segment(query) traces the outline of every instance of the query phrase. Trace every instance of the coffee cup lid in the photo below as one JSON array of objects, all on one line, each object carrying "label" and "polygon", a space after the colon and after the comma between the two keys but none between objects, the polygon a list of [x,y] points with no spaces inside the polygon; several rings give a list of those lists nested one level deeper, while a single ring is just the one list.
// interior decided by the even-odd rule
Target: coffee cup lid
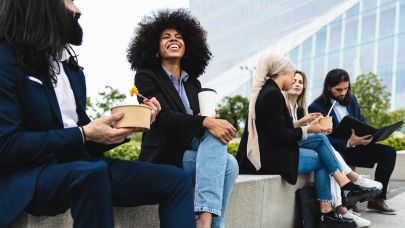
[{"label": "coffee cup lid", "polygon": [[202,88],[200,92],[209,91],[211,91],[217,93],[214,89],[208,88]]}]

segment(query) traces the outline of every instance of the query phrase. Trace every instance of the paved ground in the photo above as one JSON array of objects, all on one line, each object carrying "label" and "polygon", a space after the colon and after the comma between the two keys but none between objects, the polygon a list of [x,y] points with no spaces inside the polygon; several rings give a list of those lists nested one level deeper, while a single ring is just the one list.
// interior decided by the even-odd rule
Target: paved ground
[{"label": "paved ground", "polygon": [[367,203],[362,203],[358,206],[361,211],[362,217],[371,221],[371,227],[376,228],[405,228],[405,181],[390,181],[389,190],[387,196],[388,200],[387,201],[387,205],[397,210],[397,215],[386,215],[369,211],[367,209]]}]

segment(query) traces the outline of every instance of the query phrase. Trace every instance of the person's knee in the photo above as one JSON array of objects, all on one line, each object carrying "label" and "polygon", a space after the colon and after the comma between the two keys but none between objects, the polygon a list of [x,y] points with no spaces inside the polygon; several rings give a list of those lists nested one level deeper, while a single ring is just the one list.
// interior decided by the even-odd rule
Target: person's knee
[{"label": "person's knee", "polygon": [[396,160],[397,154],[396,150],[394,148],[386,146],[384,152],[385,152],[383,158],[387,160],[385,161],[395,164]]},{"label": "person's knee", "polygon": [[172,168],[171,173],[172,179],[176,180],[178,181],[178,185],[186,186],[191,188],[192,186],[192,178],[191,174],[186,171],[176,167],[170,167]]},{"label": "person's knee", "polygon": [[85,175],[90,174],[103,174],[108,172],[108,166],[106,162],[104,161],[98,161],[94,162],[82,162],[82,164],[81,164],[72,171],[77,172],[78,172]]},{"label": "person's knee", "polygon": [[214,142],[218,143],[217,144],[217,146],[224,148],[227,148],[227,145],[222,143],[219,139],[215,138],[208,130],[209,129],[206,129],[202,138],[200,139],[204,140],[208,140]]},{"label": "person's knee", "polygon": [[318,136],[316,137],[320,139],[325,143],[329,143],[329,141],[328,137],[324,134],[315,134]]},{"label": "person's knee", "polygon": [[96,162],[84,162],[70,172],[72,180],[72,184],[70,187],[74,190],[80,188],[84,186],[92,187],[104,185],[108,185],[109,179],[108,165],[103,161],[98,161]]}]

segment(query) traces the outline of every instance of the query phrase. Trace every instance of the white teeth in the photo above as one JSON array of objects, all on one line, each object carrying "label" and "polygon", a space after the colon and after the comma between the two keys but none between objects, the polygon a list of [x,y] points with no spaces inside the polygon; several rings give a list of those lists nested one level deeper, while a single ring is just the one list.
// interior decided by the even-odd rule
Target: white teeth
[{"label": "white teeth", "polygon": [[175,44],[173,44],[169,46],[169,49],[178,49],[179,47],[179,45]]}]

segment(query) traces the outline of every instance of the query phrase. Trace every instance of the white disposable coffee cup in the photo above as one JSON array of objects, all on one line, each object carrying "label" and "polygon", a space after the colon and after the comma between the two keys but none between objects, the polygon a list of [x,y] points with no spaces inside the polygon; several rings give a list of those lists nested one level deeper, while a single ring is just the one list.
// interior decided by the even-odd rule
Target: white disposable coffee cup
[{"label": "white disposable coffee cup", "polygon": [[198,94],[199,105],[200,111],[201,116],[207,116],[212,117],[216,115],[215,109],[217,108],[217,103],[218,99],[216,91],[212,89],[208,88],[203,88]]}]

